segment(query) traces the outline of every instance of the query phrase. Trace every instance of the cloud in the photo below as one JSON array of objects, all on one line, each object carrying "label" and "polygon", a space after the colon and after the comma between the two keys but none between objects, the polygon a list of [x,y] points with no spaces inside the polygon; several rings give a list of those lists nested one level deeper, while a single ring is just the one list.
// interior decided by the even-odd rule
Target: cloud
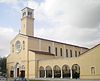
[{"label": "cloud", "polygon": [[0,0],[0,3],[4,3],[11,4],[15,4],[19,1],[17,0]]},{"label": "cloud", "polygon": [[88,0],[83,0],[85,1],[79,0],[62,0],[64,1],[58,0],[46,0],[46,1],[43,6],[44,12],[49,17],[53,19],[51,20],[53,20],[64,23],[64,22],[70,24],[74,26],[84,27],[88,26],[89,27],[94,27],[96,24],[97,26],[100,21],[100,15],[99,17],[100,11],[100,1]]},{"label": "cloud", "polygon": [[10,42],[14,37],[17,33],[11,28],[3,27],[0,26],[0,56],[4,56],[9,54],[10,52],[9,53],[10,49]]},{"label": "cloud", "polygon": [[[96,45],[98,43],[100,43],[100,23],[100,0],[44,0],[40,2],[39,0],[20,0],[0,0],[0,3],[5,3],[12,4],[11,7],[18,11],[19,11],[23,8],[27,6],[36,10],[34,10],[35,22],[35,36],[41,37],[64,42],[77,45],[89,47]],[[6,49],[8,50],[9,43],[12,38],[13,37],[14,37],[16,33],[14,32],[16,31],[11,28],[9,30],[6,26],[6,28],[0,27],[1,28],[0,30],[3,30],[3,32],[0,32],[0,37],[2,37],[2,40],[0,40],[1,44],[0,50]],[[5,34],[5,32],[7,32],[11,33],[11,35]],[[4,42],[7,45],[3,45]]]},{"label": "cloud", "polygon": [[63,0],[44,0],[46,1],[37,7],[39,11],[36,10],[36,16],[35,14],[36,19],[36,23],[37,22],[35,27],[38,26],[37,30],[35,30],[36,32],[35,31],[36,36],[39,36],[45,38],[56,40],[62,41],[68,43],[90,47],[100,42],[100,36],[99,38],[100,32],[99,34],[100,26],[100,1],[98,0],[95,1],[95,0]]},{"label": "cloud", "polygon": [[93,29],[85,28],[83,29],[75,27],[68,25],[69,26],[65,25],[64,27],[64,24],[62,28],[61,26],[63,25],[57,26],[59,25],[56,26],[52,28],[48,27],[50,28],[41,28],[35,32],[35,35],[39,37],[50,39],[58,41],[65,42],[71,44],[83,46],[90,47],[95,45],[99,43],[100,43],[100,36],[99,38],[100,34],[100,33],[98,29]]}]

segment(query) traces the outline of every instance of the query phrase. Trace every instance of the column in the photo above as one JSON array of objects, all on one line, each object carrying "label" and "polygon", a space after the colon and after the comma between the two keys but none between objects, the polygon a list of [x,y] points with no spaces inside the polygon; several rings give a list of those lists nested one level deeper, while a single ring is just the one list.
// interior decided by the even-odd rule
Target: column
[{"label": "column", "polygon": [[38,67],[38,78],[40,78],[40,71]]},{"label": "column", "polygon": [[16,66],[14,66],[14,78],[16,78]]},{"label": "column", "polygon": [[66,49],[64,44],[63,47],[63,55],[66,59]]},{"label": "column", "polygon": [[55,51],[54,42],[52,42],[52,46],[51,50],[52,48],[51,53],[55,54]]},{"label": "column", "polygon": [[54,78],[54,71],[52,69],[52,78]]},{"label": "column", "polygon": [[46,69],[45,72],[45,77],[43,78],[46,78]]},{"label": "column", "polygon": [[63,78],[62,74],[63,74],[61,69],[61,78]]},{"label": "column", "polygon": [[70,69],[71,77],[70,77],[72,80],[72,69]]}]

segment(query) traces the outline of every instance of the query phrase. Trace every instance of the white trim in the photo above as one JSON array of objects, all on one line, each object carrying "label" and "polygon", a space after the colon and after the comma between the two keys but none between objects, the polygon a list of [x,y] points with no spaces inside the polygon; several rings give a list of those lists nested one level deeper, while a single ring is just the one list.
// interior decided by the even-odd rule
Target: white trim
[{"label": "white trim", "polygon": [[66,59],[66,49],[64,44],[63,46],[63,50],[62,57],[63,55]]},{"label": "white trim", "polygon": [[55,53],[55,51],[54,42],[52,42],[52,49],[51,47],[52,51],[51,51],[54,55]]}]

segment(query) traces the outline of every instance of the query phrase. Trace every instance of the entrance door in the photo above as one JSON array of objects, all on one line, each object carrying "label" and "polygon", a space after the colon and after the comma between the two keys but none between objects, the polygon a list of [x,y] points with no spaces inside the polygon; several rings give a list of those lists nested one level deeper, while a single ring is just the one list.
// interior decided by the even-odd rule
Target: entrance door
[{"label": "entrance door", "polygon": [[21,70],[21,77],[25,77],[25,70]]},{"label": "entrance door", "polygon": [[10,77],[13,77],[14,73],[15,72],[11,70],[10,73]]},{"label": "entrance door", "polygon": [[17,77],[19,77],[19,68],[17,68]]},{"label": "entrance door", "polygon": [[76,78],[80,78],[80,66],[78,64],[74,64],[72,67],[72,77],[78,79]]}]

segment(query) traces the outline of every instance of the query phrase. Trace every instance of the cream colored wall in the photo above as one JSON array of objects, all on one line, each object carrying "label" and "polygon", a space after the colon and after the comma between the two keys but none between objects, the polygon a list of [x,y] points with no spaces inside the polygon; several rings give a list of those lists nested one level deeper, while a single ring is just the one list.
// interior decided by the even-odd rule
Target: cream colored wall
[{"label": "cream colored wall", "polygon": [[35,57],[36,60],[46,60],[56,58],[54,56],[50,55],[38,54],[36,54]]},{"label": "cream colored wall", "polygon": [[23,17],[21,20],[21,27],[22,25],[21,29],[21,33],[26,35],[33,36],[34,34],[34,30],[33,32],[34,26],[33,28],[34,24],[34,21],[33,20],[35,19],[27,17]]},{"label": "cream colored wall", "polygon": [[[53,47],[53,42],[44,40],[41,40],[41,50],[44,51],[49,52],[48,48],[50,45],[51,49]],[[53,53],[52,50],[51,51],[51,53]]]},{"label": "cream colored wall", "polygon": [[[100,62],[99,64],[100,58],[100,45],[98,46],[97,47],[92,49],[84,54],[80,56],[78,60],[79,60],[79,64],[81,67],[81,78],[85,78],[92,79],[90,78],[95,79],[100,79]],[[96,74],[94,75],[91,74],[91,67],[95,67],[96,69]]]},{"label": "cream colored wall", "polygon": [[[24,65],[25,66],[25,70],[27,70],[27,55],[28,49],[27,51],[28,47],[28,43],[27,45],[28,39],[27,41],[28,38],[24,36],[20,35],[18,35],[15,37],[16,38],[12,40],[10,44],[11,48],[11,51],[8,57],[7,58],[7,66],[8,72],[9,74],[11,69],[10,68],[12,65],[14,67],[16,64],[17,63],[21,64],[21,66]],[[15,44],[18,39],[21,43],[22,48],[20,52],[18,53],[16,53]],[[25,41],[25,48],[23,51],[23,41]],[[12,44],[14,44],[14,51],[12,54]],[[27,75],[27,72],[25,72],[25,75]]]},{"label": "cream colored wall", "polygon": [[[37,51],[39,47],[38,48],[39,42],[38,44],[39,40],[40,39],[34,39],[28,40],[28,37],[20,35],[17,35],[19,36],[15,36],[17,37],[11,41],[11,47],[13,43],[14,44],[14,48],[15,48],[15,44],[17,40],[21,41],[21,45],[24,40],[25,42],[25,50],[23,50],[23,46],[21,52],[17,54],[14,49],[14,53],[13,54],[11,50],[11,54],[7,57],[7,64],[8,74],[12,68],[10,67],[15,66],[16,63],[19,63],[21,67],[23,64],[25,67],[25,74],[26,78],[28,74],[27,73],[27,69],[28,71],[27,66],[28,66],[27,62],[28,62],[27,58],[29,57],[29,76],[30,80],[32,78],[37,78],[39,73],[38,74],[39,70],[39,67],[42,66],[43,66],[45,69],[47,65],[48,67],[48,65],[52,67],[52,70],[54,66],[57,65],[61,68],[62,68],[62,66],[66,64],[67,65],[71,68],[73,64],[77,64],[79,65],[81,69],[80,70],[80,76],[81,74],[80,78],[83,79],[100,79],[100,71],[99,67],[100,68],[99,62],[100,58],[99,60],[100,54],[99,55],[100,51],[100,46],[95,47],[97,48],[92,49],[79,57],[75,58],[76,57],[70,58],[57,58],[53,56],[50,55],[38,54],[35,53],[30,51],[28,53],[28,47],[32,48],[36,47]],[[61,48],[64,49],[70,49],[74,51],[74,50],[81,51],[81,49],[76,47],[66,46],[61,44],[55,43],[53,44],[51,41],[49,45],[48,42],[49,44],[48,40],[47,42],[42,42],[41,40],[42,45],[41,43],[42,46],[44,45],[45,47],[41,47],[46,49],[47,46],[49,46],[51,45],[52,48],[52,44],[53,45],[59,49]],[[96,67],[96,75],[91,75],[91,67]],[[37,47],[36,46],[35,44],[37,44]],[[29,55],[29,56],[26,55],[30,54]],[[64,50],[63,53],[64,55]],[[33,41],[33,45],[32,43]]]},{"label": "cream colored wall", "polygon": [[57,48],[57,56],[60,57],[61,57],[60,50],[61,47],[62,49],[62,57],[63,57],[65,53],[64,52],[64,45],[63,44],[55,43],[54,42],[54,47],[55,45],[54,50],[56,46]]},{"label": "cream colored wall", "polygon": [[28,42],[29,40],[28,44],[29,42],[29,49],[34,50],[38,50],[39,52],[38,48],[39,50],[39,39],[31,38],[29,38]]},{"label": "cream colored wall", "polygon": [[47,65],[51,66],[52,70],[54,66],[57,65],[62,69],[62,68],[63,65],[67,65],[71,68],[73,64],[78,64],[78,61],[74,61],[78,59],[76,58],[58,58],[60,59],[56,58],[54,59],[49,60],[51,59],[48,60],[40,60],[39,63],[39,67],[42,66],[45,68],[47,67],[45,66],[49,66]]},{"label": "cream colored wall", "polygon": [[[70,58],[70,50],[72,50],[72,56],[75,57],[75,51],[77,51],[77,55],[79,55],[79,52],[82,53],[86,51],[87,49],[75,46],[64,44],[59,43],[51,41],[39,39],[37,38],[33,38],[29,37],[29,49],[33,50],[42,51],[48,52],[49,51],[48,48],[50,45],[51,49],[51,53],[54,54],[55,54],[55,47],[57,47],[57,56],[60,57],[66,57],[66,49],[68,49],[68,52]],[[60,48],[62,48],[62,56],[61,56],[60,52]]]},{"label": "cream colored wall", "polygon": [[[54,66],[57,65],[61,68],[62,68],[62,66],[66,64],[67,65],[70,67],[70,70],[73,64],[78,64],[80,67],[80,78],[83,79],[100,79],[100,63],[99,65],[100,57],[100,53],[99,55],[100,51],[100,46],[97,47],[87,52],[79,57],[75,58],[58,58],[45,60],[44,58],[44,60],[40,60],[39,63],[39,67],[42,66],[45,68],[47,67],[45,66],[49,66],[47,65],[51,66],[52,70]],[[96,69],[96,74],[95,75],[91,75],[91,67],[95,67]]]},{"label": "cream colored wall", "polygon": [[36,67],[35,61],[36,63],[35,57],[35,53],[30,51],[29,52],[29,78],[31,79],[35,78],[35,72],[36,70],[35,65]]},{"label": "cream colored wall", "polygon": [[45,55],[39,54],[37,54],[34,52],[29,51],[29,78],[31,79],[38,78],[38,73],[39,75],[38,71],[39,73],[38,69],[39,71],[39,60],[41,60],[46,59],[46,60],[54,58],[54,56]]}]

